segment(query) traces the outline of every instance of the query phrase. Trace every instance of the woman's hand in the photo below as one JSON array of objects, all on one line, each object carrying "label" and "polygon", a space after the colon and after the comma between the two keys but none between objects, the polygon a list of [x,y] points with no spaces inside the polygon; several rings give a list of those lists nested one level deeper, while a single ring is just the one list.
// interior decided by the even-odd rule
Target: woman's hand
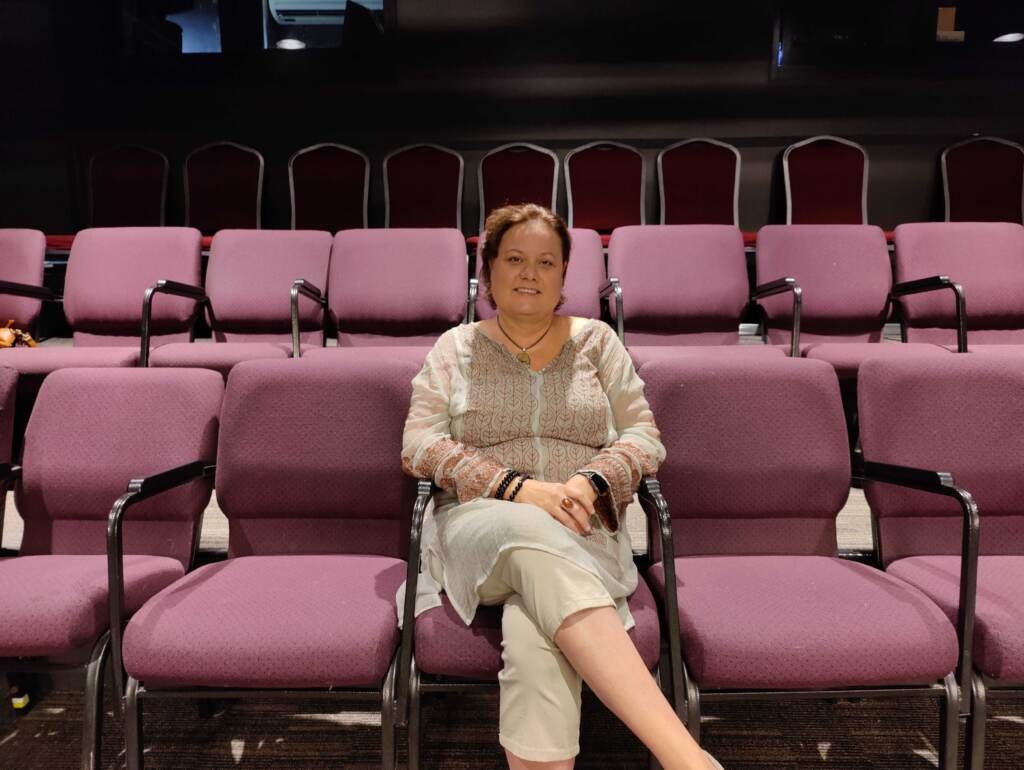
[{"label": "woman's hand", "polygon": [[[566,484],[545,482],[528,478],[516,498],[516,502],[532,504],[544,510],[555,519],[577,534],[586,535],[591,534],[590,517],[594,513],[593,502],[596,496],[587,479],[579,476],[574,476]],[[563,506],[562,502],[567,500],[572,501],[571,505]]]}]

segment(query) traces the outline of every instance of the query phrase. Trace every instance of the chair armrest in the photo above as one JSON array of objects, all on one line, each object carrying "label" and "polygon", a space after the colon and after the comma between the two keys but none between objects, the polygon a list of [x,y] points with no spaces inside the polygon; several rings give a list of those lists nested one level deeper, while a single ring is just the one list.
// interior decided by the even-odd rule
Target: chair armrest
[{"label": "chair armrest", "polygon": [[[960,689],[960,707],[962,716],[966,716],[969,710],[970,694],[972,690],[973,642],[977,585],[980,518],[978,508],[971,494],[966,490],[956,486],[952,474],[911,467],[864,461],[862,480],[896,485],[953,498],[959,503],[963,514],[959,600],[957,630],[960,646],[960,656],[957,669],[957,677]],[[879,564],[881,555],[876,532],[875,543]]]},{"label": "chair armrest", "polygon": [[318,302],[322,308],[326,308],[326,299],[321,289],[309,281],[301,278],[294,281],[290,290],[291,323],[292,337],[292,357],[298,359],[301,355],[300,324],[298,302],[300,294]]},{"label": "chair armrest", "polygon": [[[795,279],[791,277],[785,277],[757,286],[752,293],[751,300],[755,302],[763,298],[791,291],[793,296],[791,340],[790,357],[800,357],[800,330],[802,306],[802,290]],[[765,329],[762,339],[767,343],[767,330]]]},{"label": "chair armrest", "polygon": [[0,281],[0,294],[16,296],[37,299],[45,301],[56,301],[62,299],[54,291],[44,286],[40,286],[7,281]]},{"label": "chair armrest", "polygon": [[5,510],[4,499],[4,495],[13,488],[15,482],[21,478],[22,467],[17,465],[8,464],[0,464],[0,535],[3,531]]},{"label": "chair armrest", "polygon": [[952,281],[948,276],[936,275],[930,277],[903,282],[893,285],[890,294],[891,298],[939,290],[950,290],[954,293],[957,328],[957,352],[964,353],[968,351],[967,339],[966,308],[965,292],[960,284]]},{"label": "chair armrest", "polygon": [[415,625],[415,605],[421,559],[421,540],[423,519],[428,505],[434,493],[439,489],[432,481],[421,479],[417,481],[417,493],[412,512],[404,601],[402,612],[403,622],[402,626],[397,675],[396,721],[400,725],[406,724],[408,719],[408,704]]},{"label": "chair armrest", "polygon": [[108,515],[107,532],[108,596],[110,617],[111,651],[116,691],[115,702],[119,707],[124,693],[124,674],[122,654],[122,637],[125,623],[124,594],[123,529],[124,516],[129,508],[140,502],[200,478],[214,478],[215,466],[199,460],[147,477],[133,479],[128,483],[126,492],[117,499]]},{"label": "chair armrest", "polygon": [[140,368],[149,366],[150,350],[152,305],[153,297],[157,294],[162,293],[193,299],[204,305],[209,302],[208,296],[202,288],[174,281],[161,279],[145,291],[142,310],[141,331],[141,346],[139,362]]},{"label": "chair armrest", "polygon": [[479,280],[475,278],[470,278],[468,283],[467,304],[464,319],[464,323],[473,323],[475,320],[475,306],[479,291]]},{"label": "chair armrest", "polygon": [[608,282],[601,287],[599,291],[599,299],[607,301],[610,294],[614,293],[616,313],[616,331],[621,343],[625,344],[624,336],[623,297],[620,281],[617,277],[609,277]]}]

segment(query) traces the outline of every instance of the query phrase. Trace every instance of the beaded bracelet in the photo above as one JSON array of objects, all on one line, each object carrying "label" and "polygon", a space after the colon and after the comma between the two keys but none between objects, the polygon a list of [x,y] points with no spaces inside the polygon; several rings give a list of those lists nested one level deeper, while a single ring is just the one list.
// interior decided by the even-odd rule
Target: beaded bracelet
[{"label": "beaded bracelet", "polygon": [[509,469],[499,485],[494,495],[495,498],[500,499],[504,499],[504,494],[513,480],[520,475],[515,469]]},{"label": "beaded bracelet", "polygon": [[513,502],[522,488],[526,480],[531,479],[527,474],[521,474],[518,483],[512,492],[508,499]]}]

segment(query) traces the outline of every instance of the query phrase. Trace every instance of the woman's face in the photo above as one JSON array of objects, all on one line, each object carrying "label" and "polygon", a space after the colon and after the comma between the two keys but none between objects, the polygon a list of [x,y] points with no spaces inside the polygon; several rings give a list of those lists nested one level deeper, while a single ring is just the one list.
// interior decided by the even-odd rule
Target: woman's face
[{"label": "woman's face", "polygon": [[498,310],[506,315],[539,316],[552,314],[559,303],[563,286],[564,262],[561,242],[555,231],[543,222],[532,220],[509,227],[499,244],[498,253],[491,265],[490,290]]}]

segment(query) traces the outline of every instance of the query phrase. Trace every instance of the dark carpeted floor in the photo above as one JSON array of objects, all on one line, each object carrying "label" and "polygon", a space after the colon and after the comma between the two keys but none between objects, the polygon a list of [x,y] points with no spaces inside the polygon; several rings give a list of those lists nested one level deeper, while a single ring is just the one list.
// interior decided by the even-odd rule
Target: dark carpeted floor
[{"label": "dark carpeted floor", "polygon": [[[704,725],[705,746],[730,770],[817,768],[919,770],[935,767],[938,709],[932,702],[887,700],[828,703],[797,701],[780,704],[709,704]],[[146,705],[146,767],[150,770],[165,768],[298,768],[303,770],[349,768],[356,770],[379,767],[379,721],[377,715],[341,709],[322,700],[299,703],[248,700],[224,703],[213,716],[201,716],[194,702],[151,702]],[[439,694],[424,697],[424,770],[473,770],[505,767],[496,740],[497,694]],[[78,692],[61,690],[42,694],[29,714],[16,719],[5,705],[0,712],[0,770],[70,770],[78,767],[81,727],[82,699]],[[646,770],[647,760],[643,748],[619,722],[588,693],[584,703],[582,751],[577,768]],[[993,701],[987,728],[987,770],[1021,770],[1024,766],[1024,699]],[[104,768],[122,768],[122,730],[108,714],[104,739]],[[399,762],[405,763],[405,731],[399,734]]]}]

